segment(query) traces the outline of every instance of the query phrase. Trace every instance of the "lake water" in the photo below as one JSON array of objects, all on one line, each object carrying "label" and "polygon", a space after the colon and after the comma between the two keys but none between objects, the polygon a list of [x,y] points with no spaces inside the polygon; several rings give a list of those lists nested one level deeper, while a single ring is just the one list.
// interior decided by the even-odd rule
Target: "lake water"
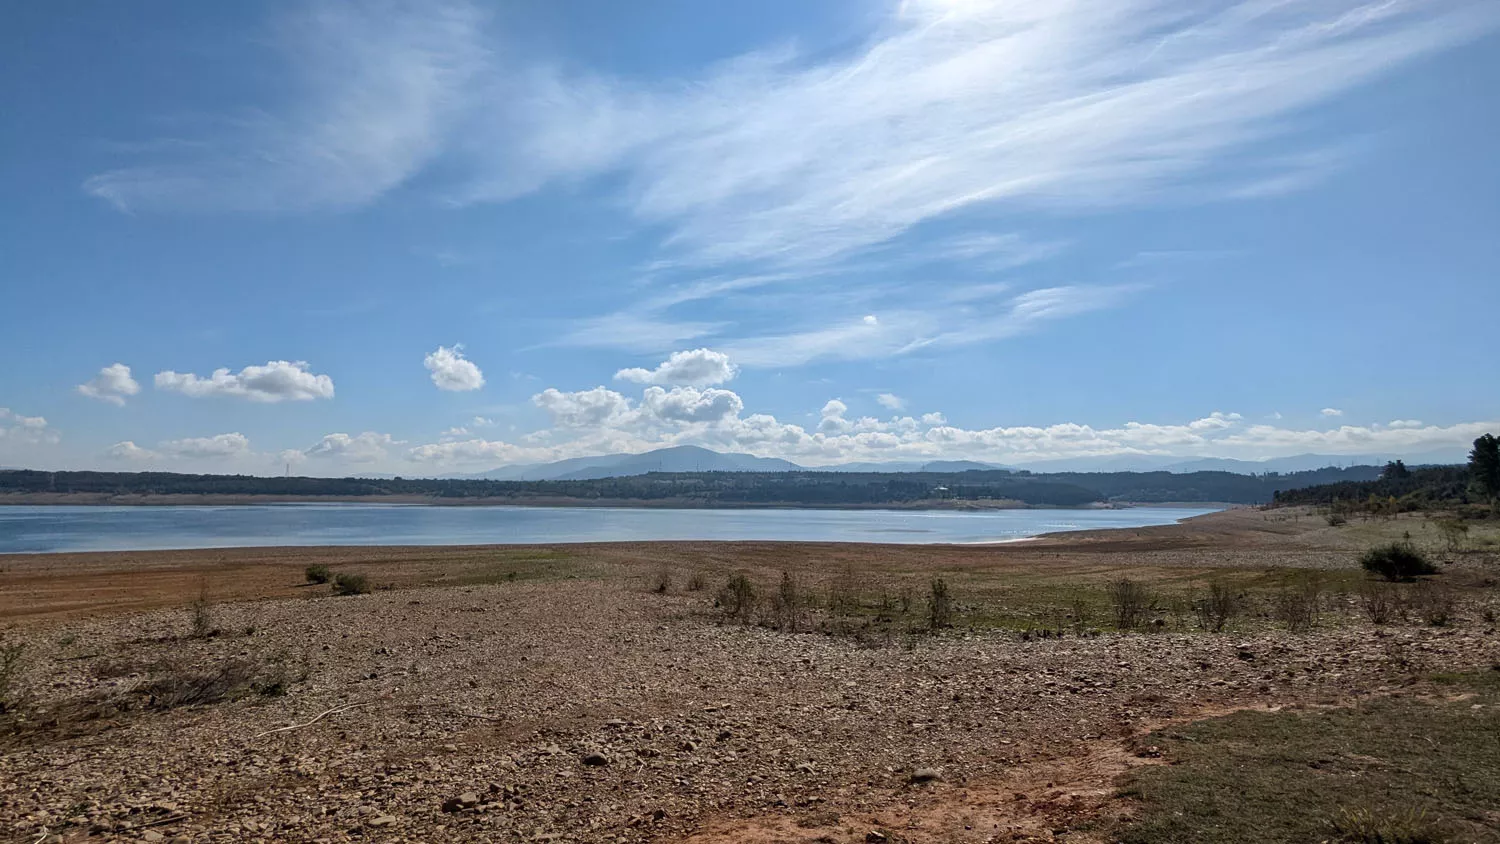
[{"label": "lake water", "polygon": [[1059,531],[1137,527],[1164,524],[1214,511],[1210,508],[1137,508],[1114,510],[1009,510],[976,512],[863,510],[561,508],[317,503],[225,506],[0,506],[0,553],[168,549],[255,546],[386,545],[440,545],[677,540],[792,540],[920,544],[997,542]]}]

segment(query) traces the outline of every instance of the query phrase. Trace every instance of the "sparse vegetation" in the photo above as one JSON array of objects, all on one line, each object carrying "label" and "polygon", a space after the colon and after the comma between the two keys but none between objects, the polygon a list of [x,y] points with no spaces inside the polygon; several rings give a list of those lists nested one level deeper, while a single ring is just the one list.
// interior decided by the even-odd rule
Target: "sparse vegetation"
[{"label": "sparse vegetation", "polygon": [[1229,622],[1238,615],[1243,605],[1243,596],[1222,581],[1214,581],[1209,584],[1207,595],[1194,602],[1194,608],[1200,629],[1216,633],[1223,632]]},{"label": "sparse vegetation", "polygon": [[212,606],[208,596],[208,585],[206,579],[200,586],[200,590],[190,609],[190,634],[192,638],[202,639],[211,637],[219,633],[214,623]]},{"label": "sparse vegetation", "polygon": [[1413,587],[1409,602],[1412,608],[1429,626],[1446,626],[1452,622],[1456,609],[1457,599],[1452,589],[1445,585],[1429,582],[1422,582]]},{"label": "sparse vegetation", "polygon": [[366,575],[355,573],[337,573],[334,578],[334,591],[336,595],[345,596],[350,596],[366,594],[370,591],[370,586]]},{"label": "sparse vegetation", "polygon": [[673,579],[673,573],[671,567],[667,565],[663,565],[658,569],[654,580],[653,591],[658,594],[666,594],[671,590]]},{"label": "sparse vegetation", "polygon": [[308,583],[317,585],[326,584],[331,581],[333,576],[328,566],[319,564],[307,566],[305,570],[305,578]]},{"label": "sparse vegetation", "polygon": [[1400,600],[1395,588],[1389,584],[1374,582],[1361,584],[1358,594],[1359,606],[1374,625],[1383,625],[1393,621],[1400,610]]},{"label": "sparse vegetation", "polygon": [[26,647],[24,642],[7,642],[0,639],[0,716],[12,715],[20,709],[22,701],[21,675],[23,669]]},{"label": "sparse vegetation", "polygon": [[701,591],[707,587],[707,576],[701,571],[692,574],[687,581],[686,586],[687,591],[692,592],[696,592]]},{"label": "sparse vegetation", "polygon": [[930,583],[930,592],[928,606],[928,629],[934,631],[944,629],[952,625],[953,608],[951,596],[947,582],[942,578],[933,578]]},{"label": "sparse vegetation", "polygon": [[1285,587],[1276,594],[1273,600],[1273,615],[1292,632],[1303,632],[1312,627],[1317,617],[1317,603],[1316,594],[1304,589]]},{"label": "sparse vegetation", "polygon": [[795,576],[789,572],[783,571],[773,600],[772,609],[774,624],[780,630],[794,632],[798,631],[803,610],[804,598]]},{"label": "sparse vegetation", "polygon": [[757,595],[753,584],[746,574],[738,573],[731,576],[723,589],[719,593],[716,603],[728,618],[743,621],[749,621],[756,604]]},{"label": "sparse vegetation", "polygon": [[1128,844],[1227,844],[1247,841],[1274,842],[1344,841],[1418,844],[1422,842],[1495,841],[1492,808],[1500,803],[1500,743],[1474,739],[1500,731],[1500,671],[1445,678],[1477,695],[1452,701],[1425,701],[1416,697],[1380,698],[1356,707],[1304,712],[1243,712],[1157,733],[1140,741],[1155,747],[1174,764],[1143,767],[1131,775],[1125,793],[1142,801],[1141,811],[1115,838]]},{"label": "sparse vegetation", "polygon": [[287,684],[285,672],[278,667],[273,668],[257,660],[243,657],[230,657],[207,669],[192,668],[176,663],[166,663],[160,673],[142,685],[139,690],[147,699],[147,708],[162,709],[211,704],[263,690],[271,690],[271,694],[282,694]]},{"label": "sparse vegetation", "polygon": [[1366,551],[1359,559],[1361,567],[1390,581],[1411,581],[1420,576],[1438,574],[1438,569],[1428,559],[1409,542],[1403,541],[1380,546]]},{"label": "sparse vegetation", "polygon": [[1109,593],[1117,629],[1124,631],[1135,630],[1143,624],[1152,604],[1152,597],[1144,585],[1126,578],[1122,578],[1110,584]]}]

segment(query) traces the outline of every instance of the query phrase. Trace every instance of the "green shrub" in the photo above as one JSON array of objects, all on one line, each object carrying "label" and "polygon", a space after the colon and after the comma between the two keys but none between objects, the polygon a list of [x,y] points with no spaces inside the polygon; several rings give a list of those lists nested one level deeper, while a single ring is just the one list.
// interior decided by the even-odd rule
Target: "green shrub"
[{"label": "green shrub", "polygon": [[370,588],[367,577],[362,574],[340,573],[334,577],[334,591],[336,595],[346,596],[359,595],[369,593]]},{"label": "green shrub", "polygon": [[327,584],[332,580],[333,576],[327,565],[310,565],[305,570],[306,582],[313,584]]},{"label": "green shrub", "polygon": [[1381,576],[1390,581],[1413,581],[1417,576],[1438,574],[1438,570],[1424,555],[1408,543],[1393,543],[1368,550],[1360,558],[1360,564],[1367,571]]}]

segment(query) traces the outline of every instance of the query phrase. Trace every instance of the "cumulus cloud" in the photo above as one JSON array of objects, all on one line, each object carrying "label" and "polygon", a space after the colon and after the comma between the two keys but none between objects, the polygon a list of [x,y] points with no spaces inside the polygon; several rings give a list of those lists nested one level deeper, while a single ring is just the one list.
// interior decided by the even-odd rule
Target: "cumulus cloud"
[{"label": "cumulus cloud", "polygon": [[585,428],[617,425],[631,415],[630,400],[619,393],[601,386],[588,390],[564,393],[552,387],[532,397],[533,403],[551,416],[554,425],[569,428]]},{"label": "cumulus cloud", "polygon": [[887,392],[878,394],[876,398],[877,403],[883,407],[892,410],[900,410],[904,408],[906,403],[905,400],[892,393]]},{"label": "cumulus cloud", "polygon": [[388,456],[387,448],[400,443],[389,435],[367,431],[356,435],[344,433],[332,433],[324,436],[321,441],[305,451],[306,457],[336,459],[352,463],[369,463],[385,460]]},{"label": "cumulus cloud", "polygon": [[116,363],[101,369],[94,379],[77,386],[76,390],[79,394],[119,406],[123,406],[127,397],[136,395],[140,390],[139,384],[132,378],[130,367],[121,363]]},{"label": "cumulus cloud", "polygon": [[712,388],[701,390],[690,387],[675,387],[669,391],[653,386],[646,389],[642,399],[641,410],[652,418],[663,422],[696,424],[713,423],[738,415],[743,409],[743,402],[737,394],[728,390]]},{"label": "cumulus cloud", "polygon": [[60,437],[56,430],[51,428],[44,417],[23,415],[16,413],[5,407],[0,407],[0,440],[8,443],[30,445],[53,444],[59,441]]},{"label": "cumulus cloud", "polygon": [[334,395],[334,384],[329,376],[310,372],[307,362],[276,360],[265,364],[248,366],[235,375],[227,368],[216,369],[208,378],[201,378],[195,374],[165,371],[155,374],[154,383],[157,389],[178,392],[191,397],[235,397],[266,403],[331,399]]},{"label": "cumulus cloud", "polygon": [[496,424],[494,419],[482,416],[474,416],[468,424],[473,427],[489,427]]},{"label": "cumulus cloud", "polygon": [[132,441],[122,441],[114,444],[107,449],[104,455],[109,459],[127,461],[145,461],[159,458],[160,456],[157,452],[141,447]]},{"label": "cumulus cloud", "polygon": [[1419,429],[1425,427],[1423,422],[1419,420],[1398,420],[1388,422],[1387,427],[1394,429]]},{"label": "cumulus cloud", "polygon": [[931,412],[924,414],[921,418],[921,422],[926,425],[935,426],[946,425],[947,420],[944,414],[940,412]]},{"label": "cumulus cloud", "polygon": [[160,443],[158,449],[161,454],[172,457],[195,459],[225,459],[245,456],[250,453],[250,444],[247,437],[237,431],[206,437],[177,439]]},{"label": "cumulus cloud", "polygon": [[1326,417],[1342,417],[1344,412],[1340,409],[1329,407],[1325,407],[1319,412]]},{"label": "cumulus cloud", "polygon": [[480,368],[463,356],[461,343],[450,348],[441,346],[425,357],[424,364],[429,371],[432,381],[440,390],[451,391],[471,391],[480,389],[484,385],[485,381]]},{"label": "cumulus cloud", "polygon": [[674,352],[669,358],[654,369],[633,368],[623,369],[614,374],[616,379],[645,384],[700,387],[722,384],[733,379],[737,371],[727,355],[704,347],[695,350]]}]

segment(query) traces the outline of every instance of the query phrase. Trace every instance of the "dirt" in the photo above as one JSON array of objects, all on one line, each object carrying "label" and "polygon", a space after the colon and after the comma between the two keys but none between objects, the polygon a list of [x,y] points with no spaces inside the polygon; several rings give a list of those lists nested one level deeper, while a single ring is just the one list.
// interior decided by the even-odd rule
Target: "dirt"
[{"label": "dirt", "polygon": [[[1247,707],[1334,705],[1407,687],[1428,672],[1472,669],[1500,662],[1500,636],[1471,610],[1441,629],[1410,623],[1375,630],[1348,613],[1310,632],[1088,634],[1038,640],[995,628],[906,635],[886,643],[725,623],[706,591],[685,591],[687,573],[745,571],[768,580],[780,570],[925,576],[936,571],[977,583],[1045,569],[1064,579],[1134,568],[1168,573],[1217,566],[1352,565],[1352,554],[1311,525],[1268,521],[1252,510],[1165,528],[982,548],[696,543],[500,548],[288,549],[9,557],[0,562],[0,612],[6,640],[27,642],[30,720],[23,731],[0,740],[0,827],[17,840],[305,841],[856,842],[1097,841],[1103,820],[1130,809],[1113,791],[1114,778],[1134,764],[1150,764],[1133,740],[1164,722]],[[260,661],[289,678],[280,697],[249,691],[224,702],[154,710],[138,689],[157,672],[217,666],[231,659]],[[303,566],[317,562],[366,573],[391,589],[347,598],[301,584]],[[191,636],[192,608],[207,575],[213,588],[212,636]],[[69,720],[79,700],[129,701],[101,718]],[[653,591],[654,574],[674,573],[667,593]]]}]

